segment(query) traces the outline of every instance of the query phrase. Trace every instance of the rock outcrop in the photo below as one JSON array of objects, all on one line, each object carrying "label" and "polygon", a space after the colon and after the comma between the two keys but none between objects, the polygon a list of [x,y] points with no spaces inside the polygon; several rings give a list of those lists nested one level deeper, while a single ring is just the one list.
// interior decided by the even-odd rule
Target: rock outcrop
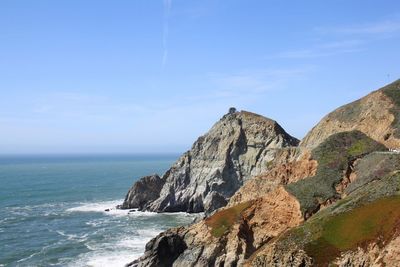
[{"label": "rock outcrop", "polygon": [[146,204],[159,198],[161,190],[164,184],[164,180],[163,180],[156,174],[150,176],[146,176],[142,178],[131,187],[126,196],[124,203],[120,206],[118,208],[124,209],[128,209],[132,207],[140,209],[144,208]]},{"label": "rock outcrop", "polygon": [[212,127],[210,131],[196,141],[190,150],[181,156],[175,164],[159,179],[155,176],[143,178],[136,182],[128,193],[121,207],[126,209],[135,208],[159,212],[211,212],[226,205],[230,197],[242,186],[243,182],[252,177],[268,170],[268,162],[272,162],[279,149],[297,145],[299,141],[286,133],[280,125],[274,121],[256,114],[244,111],[238,112],[232,110]]},{"label": "rock outcrop", "polygon": [[140,259],[127,264],[127,267],[152,266],[163,267],[173,266],[172,265],[174,262],[185,250],[187,246],[183,239],[182,235],[184,228],[183,227],[175,229],[166,232],[159,235],[146,244],[146,254]]}]

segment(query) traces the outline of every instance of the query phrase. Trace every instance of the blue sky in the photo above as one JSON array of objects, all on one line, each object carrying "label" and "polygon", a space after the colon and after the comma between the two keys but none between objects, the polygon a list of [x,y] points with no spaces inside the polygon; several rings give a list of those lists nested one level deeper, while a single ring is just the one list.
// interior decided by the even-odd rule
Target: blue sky
[{"label": "blue sky", "polygon": [[258,113],[276,120],[291,134],[300,138],[328,112],[341,105],[358,98],[400,77],[400,1],[350,1],[346,0],[324,1],[241,1],[127,0],[112,1],[68,0],[61,1],[1,0],[0,8],[0,153],[132,153],[183,152],[232,106]]}]

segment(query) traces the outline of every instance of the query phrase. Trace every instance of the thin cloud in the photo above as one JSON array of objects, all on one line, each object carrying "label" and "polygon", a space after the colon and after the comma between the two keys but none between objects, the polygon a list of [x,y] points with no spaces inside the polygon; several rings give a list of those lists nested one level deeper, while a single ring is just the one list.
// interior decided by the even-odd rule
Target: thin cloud
[{"label": "thin cloud", "polygon": [[215,95],[221,97],[230,97],[243,96],[243,93],[249,93],[255,95],[263,94],[263,93],[274,90],[278,90],[286,88],[286,83],[296,80],[305,78],[310,72],[314,70],[314,66],[303,66],[299,68],[281,69],[261,69],[228,74],[211,74],[210,79],[217,89],[215,91]]},{"label": "thin cloud", "polygon": [[358,52],[363,50],[362,46],[364,43],[364,41],[358,40],[342,40],[344,41],[339,41],[315,45],[308,49],[304,49],[285,51],[277,54],[276,57],[281,58],[296,59],[313,58],[335,56],[333,55]]},{"label": "thin cloud", "polygon": [[168,45],[169,25],[169,19],[172,6],[172,0],[164,0],[163,3],[164,7],[164,11],[163,30],[163,41],[162,39],[163,47],[163,52],[162,63],[163,69],[167,63],[168,57]]},{"label": "thin cloud", "polygon": [[[319,44],[313,44],[308,47],[280,52],[273,57],[293,59],[299,59],[314,58],[334,56],[341,54],[354,53],[366,50],[369,42],[378,41],[382,38],[393,37],[400,33],[400,20],[395,19],[393,20],[387,20],[364,24],[335,27],[319,27],[314,29],[314,31],[317,35],[317,39],[325,38],[328,35],[330,39],[335,38],[335,41]],[[348,39],[350,35],[352,39]]]},{"label": "thin cloud", "polygon": [[317,31],[324,33],[330,33],[360,35],[375,35],[388,34],[393,33],[400,32],[400,20],[386,20],[384,21],[380,21],[378,22],[359,25],[354,25],[342,27],[330,28],[317,28]]}]

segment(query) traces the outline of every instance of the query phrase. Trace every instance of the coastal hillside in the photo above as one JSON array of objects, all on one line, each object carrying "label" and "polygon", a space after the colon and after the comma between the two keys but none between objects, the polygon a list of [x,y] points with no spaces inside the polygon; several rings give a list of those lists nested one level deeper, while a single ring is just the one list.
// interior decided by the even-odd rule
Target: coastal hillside
[{"label": "coastal hillside", "polygon": [[127,194],[123,203],[119,208],[126,209],[136,208],[143,210],[162,212],[204,212],[209,213],[226,205],[230,197],[242,186],[245,181],[254,176],[266,172],[269,167],[268,163],[273,161],[277,153],[281,148],[297,146],[299,141],[285,132],[283,128],[275,121],[253,113],[245,111],[238,112],[233,108],[225,115],[204,135],[198,138],[190,150],[183,154],[163,176],[154,175],[143,177],[134,184]]},{"label": "coastal hillside", "polygon": [[268,162],[267,171],[253,176],[246,181],[242,187],[233,194],[225,208],[221,208],[201,221],[186,227],[174,228],[160,234],[146,245],[146,251],[142,257],[132,262],[131,266],[318,266],[396,266],[400,260],[400,214],[397,210],[400,197],[400,154],[392,149],[397,148],[399,126],[397,122],[398,109],[396,99],[400,99],[399,80],[359,100],[340,108],[326,116],[302,141],[299,147],[284,147],[276,151],[274,159]]},{"label": "coastal hillside", "polygon": [[315,147],[332,134],[346,131],[357,130],[364,133],[371,138],[381,143],[390,148],[400,148],[400,80],[398,80],[380,89],[375,91],[360,99],[349,104],[343,106],[330,113],[321,120],[304,138],[301,142],[301,146],[309,148]]}]

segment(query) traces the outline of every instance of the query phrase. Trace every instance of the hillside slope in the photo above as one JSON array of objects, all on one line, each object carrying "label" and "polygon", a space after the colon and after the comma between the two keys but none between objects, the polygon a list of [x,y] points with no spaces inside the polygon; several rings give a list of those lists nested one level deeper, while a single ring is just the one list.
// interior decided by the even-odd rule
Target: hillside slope
[{"label": "hillside slope", "polygon": [[301,142],[301,146],[311,148],[315,147],[332,134],[340,132],[356,130],[362,132],[373,139],[383,144],[389,148],[400,148],[400,80],[398,80],[380,89],[373,92],[358,100],[343,106],[328,114],[305,136]]}]

